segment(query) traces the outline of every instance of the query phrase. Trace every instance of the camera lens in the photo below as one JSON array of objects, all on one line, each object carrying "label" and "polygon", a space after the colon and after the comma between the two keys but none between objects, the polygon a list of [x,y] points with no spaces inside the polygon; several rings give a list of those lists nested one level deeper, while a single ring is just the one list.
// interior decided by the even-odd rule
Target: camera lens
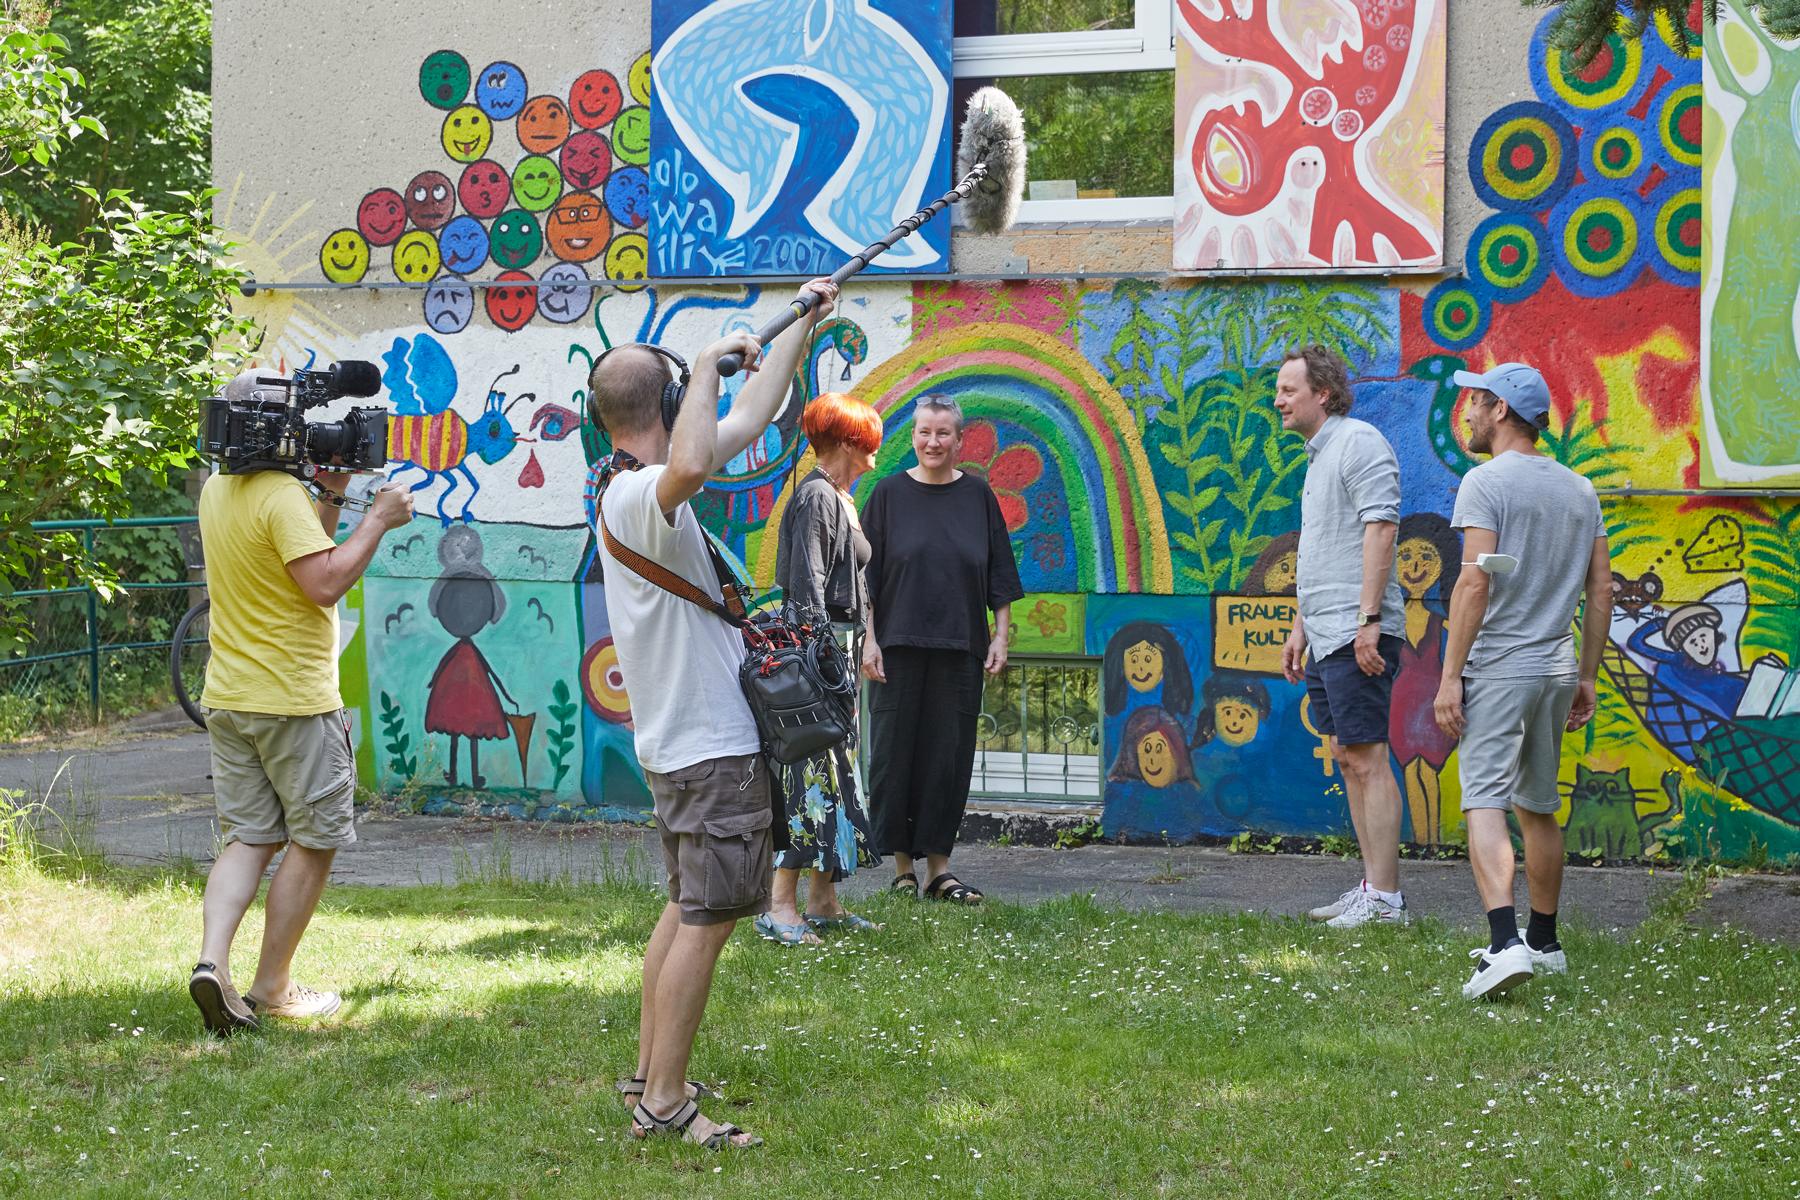
[{"label": "camera lens", "polygon": [[345,421],[316,422],[307,426],[307,441],[308,457],[313,463],[326,464],[334,458],[342,457],[347,463],[351,459],[358,444],[358,433]]}]

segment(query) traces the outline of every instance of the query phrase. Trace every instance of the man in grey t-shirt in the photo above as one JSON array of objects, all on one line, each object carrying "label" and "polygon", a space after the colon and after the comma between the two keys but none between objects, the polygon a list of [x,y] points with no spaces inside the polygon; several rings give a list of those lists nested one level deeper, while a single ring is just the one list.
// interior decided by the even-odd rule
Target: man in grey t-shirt
[{"label": "man in grey t-shirt", "polygon": [[[1535,443],[1548,424],[1550,394],[1541,374],[1527,365],[1507,362],[1484,374],[1456,372],[1454,382],[1473,391],[1467,409],[1470,451],[1493,456],[1463,477],[1451,521],[1464,535],[1463,567],[1453,592],[1436,720],[1447,735],[1460,738],[1460,771],[1471,862],[1490,926],[1490,945],[1472,952],[1478,965],[1462,991],[1469,1000],[1497,995],[1541,972],[1556,973],[1568,969],[1555,926],[1565,849],[1555,815],[1560,805],[1557,781],[1562,735],[1592,719],[1599,659],[1611,624],[1612,580],[1605,526],[1592,484],[1540,452]],[[1514,853],[1505,815],[1514,811],[1524,840],[1530,921],[1521,940],[1513,907]],[[1585,589],[1585,608],[1579,665],[1570,626]]]}]

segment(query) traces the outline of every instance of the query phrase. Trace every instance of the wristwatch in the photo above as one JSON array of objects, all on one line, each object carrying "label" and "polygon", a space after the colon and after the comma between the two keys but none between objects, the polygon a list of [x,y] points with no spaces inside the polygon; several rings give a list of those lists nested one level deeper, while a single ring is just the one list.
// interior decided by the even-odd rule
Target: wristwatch
[{"label": "wristwatch", "polygon": [[1358,619],[1358,628],[1371,625],[1379,625],[1383,615],[1378,611],[1374,612],[1359,612]]}]

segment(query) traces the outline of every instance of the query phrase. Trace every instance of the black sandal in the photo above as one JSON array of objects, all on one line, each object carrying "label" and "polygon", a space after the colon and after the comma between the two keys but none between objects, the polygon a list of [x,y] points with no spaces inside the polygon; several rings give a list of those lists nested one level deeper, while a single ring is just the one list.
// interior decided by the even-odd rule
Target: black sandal
[{"label": "black sandal", "polygon": [[[640,1076],[617,1082],[616,1088],[620,1095],[628,1099],[635,1098],[641,1100],[648,1082]],[[722,1093],[700,1081],[694,1080],[686,1080],[687,1099],[694,1100],[700,1098],[723,1099]]]},{"label": "black sandal", "polygon": [[915,873],[908,872],[894,878],[888,889],[888,891],[908,894],[916,898],[918,894],[918,886],[919,882]]},{"label": "black sandal", "polygon": [[977,889],[964,884],[951,873],[946,872],[934,878],[926,888],[924,894],[926,898],[968,905],[980,904],[985,897],[983,893]]},{"label": "black sandal", "polygon": [[701,1138],[693,1132],[692,1126],[699,1113],[698,1105],[691,1098],[667,1118],[658,1118],[640,1103],[634,1107],[632,1118],[632,1135],[641,1140],[656,1135],[677,1135],[682,1140],[715,1151],[726,1149],[745,1149],[763,1145],[763,1139],[752,1135],[749,1141],[740,1143],[732,1140],[735,1136],[748,1132],[733,1124],[723,1124],[707,1137]]}]

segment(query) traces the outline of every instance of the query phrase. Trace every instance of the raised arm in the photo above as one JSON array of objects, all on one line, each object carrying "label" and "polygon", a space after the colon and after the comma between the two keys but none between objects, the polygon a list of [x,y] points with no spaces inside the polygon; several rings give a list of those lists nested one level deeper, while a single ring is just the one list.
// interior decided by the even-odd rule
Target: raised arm
[{"label": "raised arm", "polygon": [[796,367],[817,323],[831,311],[839,289],[827,278],[819,278],[804,284],[800,292],[816,294],[820,299],[807,315],[788,328],[764,349],[759,369],[737,394],[729,414],[719,422],[713,472],[721,470],[767,429],[787,396]]}]

